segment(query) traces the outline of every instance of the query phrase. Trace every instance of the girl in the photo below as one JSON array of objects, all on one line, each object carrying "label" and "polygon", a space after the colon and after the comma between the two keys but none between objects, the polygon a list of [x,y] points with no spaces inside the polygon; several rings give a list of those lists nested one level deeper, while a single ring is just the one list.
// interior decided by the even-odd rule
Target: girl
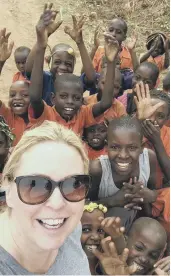
[{"label": "girl", "polygon": [[104,123],[99,123],[101,124],[97,124],[84,129],[84,131],[83,138],[86,143],[86,147],[88,154],[89,160],[93,160],[96,159],[102,155],[106,155],[107,153],[106,147],[107,129],[107,125]]}]

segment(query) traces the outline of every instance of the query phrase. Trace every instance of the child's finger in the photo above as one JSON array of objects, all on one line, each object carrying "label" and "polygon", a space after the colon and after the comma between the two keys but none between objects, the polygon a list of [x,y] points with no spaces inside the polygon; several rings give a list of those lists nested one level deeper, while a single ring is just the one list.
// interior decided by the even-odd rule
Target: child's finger
[{"label": "child's finger", "polygon": [[131,209],[136,210],[142,210],[142,207],[138,206],[133,206],[133,208]]},{"label": "child's finger", "polygon": [[99,261],[102,261],[103,259],[103,253],[102,253],[97,249],[92,249],[92,252]]},{"label": "child's finger", "polygon": [[164,262],[166,262],[167,263],[169,259],[169,263],[170,261],[170,257],[166,257],[161,259],[155,263],[154,267],[156,267],[160,265]]},{"label": "child's finger", "polygon": [[117,257],[118,256],[115,244],[113,243],[115,242],[110,242],[109,245],[110,252],[112,257]]},{"label": "child's finger", "polygon": [[7,33],[5,37],[5,41],[8,42],[8,38],[10,37],[11,33],[10,31],[9,33]]},{"label": "child's finger", "polygon": [[153,113],[150,115],[152,115],[161,107],[166,103],[163,102],[159,102],[161,103],[157,103],[154,107],[153,105]]},{"label": "child's finger", "polygon": [[47,9],[47,2],[44,6],[44,13]]},{"label": "child's finger", "polygon": [[125,264],[128,258],[129,250],[130,249],[126,248],[122,251],[124,252],[121,254],[121,259]]},{"label": "child's finger", "polygon": [[10,53],[11,53],[14,46],[14,41],[13,41],[11,42],[10,43],[8,49]]},{"label": "child's finger", "polygon": [[145,200],[142,198],[133,198],[132,201],[134,203],[138,203],[136,204],[141,203]]},{"label": "child's finger", "polygon": [[98,220],[102,222],[104,219],[105,221],[104,217],[99,217]]},{"label": "child's finger", "polygon": [[102,239],[101,244],[101,246],[104,252],[107,256],[110,256],[109,242],[111,241],[111,237],[109,236],[106,238]]},{"label": "child's finger", "polygon": [[130,203],[126,205],[123,207],[126,209],[132,209],[135,205],[135,203]]},{"label": "child's finger", "polygon": [[136,85],[136,89],[135,89],[138,102],[141,101],[142,98],[140,90],[140,85],[138,82]]},{"label": "child's finger", "polygon": [[53,3],[50,3],[48,8],[49,10],[52,9],[53,5]]},{"label": "child's finger", "polygon": [[156,274],[159,275],[166,275],[168,274],[159,268],[156,268],[155,271]]},{"label": "child's finger", "polygon": [[134,95],[134,101],[137,108],[138,110],[138,106],[139,102],[136,95],[135,97]]},{"label": "child's finger", "polygon": [[140,91],[142,99],[145,99],[146,97],[146,88],[143,82],[141,80],[140,85]]},{"label": "child's finger", "polygon": [[75,30],[77,27],[77,20],[75,16],[73,15],[72,14],[73,26]]}]

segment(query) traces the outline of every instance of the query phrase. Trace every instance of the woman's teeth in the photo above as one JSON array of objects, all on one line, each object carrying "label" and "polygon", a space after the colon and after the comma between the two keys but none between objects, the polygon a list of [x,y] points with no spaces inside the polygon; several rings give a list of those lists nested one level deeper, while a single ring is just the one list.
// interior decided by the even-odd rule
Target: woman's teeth
[{"label": "woman's teeth", "polygon": [[93,249],[97,249],[97,245],[86,245],[85,247],[88,251],[92,251]]},{"label": "woman's teeth", "polygon": [[52,229],[56,229],[62,226],[64,222],[64,219],[41,219],[43,220],[39,220],[39,221],[45,228]]}]

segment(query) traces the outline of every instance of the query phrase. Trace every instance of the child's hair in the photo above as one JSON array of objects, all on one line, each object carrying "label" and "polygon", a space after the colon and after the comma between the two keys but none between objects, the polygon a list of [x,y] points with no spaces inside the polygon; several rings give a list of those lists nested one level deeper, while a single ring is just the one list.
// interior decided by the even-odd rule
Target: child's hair
[{"label": "child's hair", "polygon": [[13,134],[12,133],[9,127],[6,123],[3,117],[1,115],[0,117],[0,132],[4,133],[5,135],[8,147],[10,148],[12,144],[14,139],[15,139],[15,135]]},{"label": "child's hair", "polygon": [[153,72],[152,77],[153,84],[155,85],[159,76],[159,70],[156,64],[155,64],[151,62],[144,62],[139,65],[142,67],[143,67],[143,66],[149,69]]},{"label": "child's hair", "polygon": [[84,206],[84,211],[86,211],[90,213],[91,213],[96,209],[100,210],[101,211],[105,214],[107,211],[107,207],[101,204],[98,205],[96,202],[89,202],[87,201]]},{"label": "child's hair", "polygon": [[28,56],[31,50],[30,48],[23,46],[21,46],[19,47],[15,50],[14,55],[16,55],[16,53],[26,52]]},{"label": "child's hair", "polygon": [[163,90],[169,92],[170,92],[170,70],[166,75],[163,80]]},{"label": "child's hair", "polygon": [[162,42],[163,49],[162,54],[164,54],[164,43],[166,40],[166,36],[162,33],[156,32],[158,33],[154,33],[150,35],[147,37],[146,46],[147,50],[150,50],[151,46],[151,45],[156,39],[160,37]]},{"label": "child's hair", "polygon": [[112,21],[116,19],[121,21],[123,25],[124,29],[124,33],[127,34],[128,28],[126,21],[122,18],[120,17],[115,17],[110,20],[111,21]]},{"label": "child's hair", "polygon": [[83,93],[83,85],[79,77],[73,74],[68,73],[64,73],[66,74],[58,75],[56,76],[55,83],[55,93],[59,91],[60,91],[61,87],[63,87],[63,84],[67,82],[71,83],[75,86],[76,86],[81,90],[79,91]]},{"label": "child's hair", "polygon": [[55,53],[57,53],[59,51],[64,51],[71,55],[72,56],[73,56],[74,61],[74,65],[76,61],[76,58],[74,50],[70,45],[63,43],[62,43],[55,45],[51,50],[51,48],[48,44],[48,47],[50,51],[50,55],[46,56],[46,58],[45,58],[48,65],[50,65],[51,59]]},{"label": "child's hair", "polygon": [[108,130],[108,134],[110,131],[114,131],[116,129],[120,128],[135,129],[135,128],[137,129],[137,133],[141,134],[140,135],[141,142],[143,138],[143,133],[141,124],[139,120],[135,117],[132,117],[128,115],[127,116],[123,116],[119,118],[116,118],[110,121],[109,120]]},{"label": "child's hair", "polygon": [[154,89],[150,91],[150,94],[151,98],[158,99],[167,103],[168,107],[168,118],[170,114],[170,99],[169,95],[161,90],[155,89]]}]

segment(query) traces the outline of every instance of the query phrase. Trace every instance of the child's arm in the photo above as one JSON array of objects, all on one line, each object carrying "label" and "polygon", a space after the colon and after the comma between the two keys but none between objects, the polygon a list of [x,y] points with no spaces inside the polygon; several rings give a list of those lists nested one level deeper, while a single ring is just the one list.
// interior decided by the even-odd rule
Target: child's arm
[{"label": "child's arm", "polygon": [[[27,59],[26,64],[26,73],[27,75],[31,75],[36,55],[38,51],[37,46],[37,42],[32,49]],[[49,37],[51,35],[59,28],[63,21],[61,20],[60,20],[56,22],[56,17],[59,12],[60,11],[52,10],[53,13],[52,18],[52,22],[45,28],[47,28],[48,36]],[[52,3],[49,7],[51,9],[52,7]],[[47,5],[47,3],[45,8],[46,10]]]},{"label": "child's arm", "polygon": [[164,69],[167,69],[170,65],[170,39],[167,39],[164,46],[165,50],[165,54],[164,65]]},{"label": "child's arm", "polygon": [[107,70],[105,83],[104,87],[104,91],[102,94],[102,96],[101,101],[96,104],[92,107],[93,116],[96,117],[100,116],[102,114],[108,109],[112,106],[113,100],[114,82],[115,74],[116,60],[118,55],[119,49],[119,45],[115,38],[109,34],[105,34],[105,53],[107,61]]},{"label": "child's arm", "polygon": [[138,61],[137,55],[135,50],[136,42],[137,41],[135,37],[127,43],[127,46],[130,53],[133,65],[133,68],[134,72],[136,71],[140,64],[139,59]]},{"label": "child's arm", "polygon": [[130,266],[127,265],[127,261],[129,252],[130,251],[126,248],[125,247],[121,255],[119,255],[116,249],[115,244],[115,243],[111,241],[111,237],[109,237],[102,239],[101,244],[101,245],[103,252],[102,252],[97,249],[93,249],[92,253],[96,256],[100,263],[100,267],[104,275],[131,275],[135,272],[136,268],[136,266],[134,264]]},{"label": "child's arm", "polygon": [[41,116],[43,112],[44,108],[44,104],[42,99],[43,79],[43,68],[45,51],[47,46],[48,40],[48,32],[47,27],[51,22],[53,18],[52,4],[49,5],[45,5],[44,11],[39,20],[36,27],[37,39],[37,47],[36,45],[37,51],[34,60],[33,68],[31,78],[31,82],[29,90],[30,96],[30,100],[34,113],[34,117],[37,118]]},{"label": "child's arm", "polygon": [[1,30],[0,31],[0,75],[2,71],[2,69],[6,61],[11,55],[14,44],[13,40],[9,45],[8,43],[8,40],[11,34],[10,32],[6,34],[6,28],[5,28]]},{"label": "child's arm", "polygon": [[142,56],[140,59],[140,63],[144,62],[145,61],[150,57],[152,53],[158,45],[158,40],[156,40],[156,43],[152,46],[154,47],[152,47],[143,55]]},{"label": "child's arm", "polygon": [[145,120],[142,124],[143,131],[144,135],[153,145],[157,158],[159,164],[164,175],[169,182],[170,179],[170,159],[168,155],[167,154],[160,136],[160,130],[158,126],[153,124],[150,120]]},{"label": "child's arm", "polygon": [[82,29],[85,19],[83,15],[78,21],[75,16],[72,16],[73,22],[73,28],[72,30],[69,26],[65,26],[65,30],[64,28],[65,33],[69,35],[76,43],[78,47],[81,57],[85,74],[88,81],[89,82],[94,82],[96,74],[91,60],[85,45],[84,42],[82,34]]},{"label": "child's arm", "polygon": [[101,225],[106,234],[109,234],[107,235],[111,236],[112,240],[115,244],[117,251],[119,255],[122,254],[123,251],[126,246],[125,237],[124,239],[124,234],[125,228],[121,226],[121,219],[118,217],[108,217],[104,219],[105,218],[101,217],[98,219],[101,221]]}]

